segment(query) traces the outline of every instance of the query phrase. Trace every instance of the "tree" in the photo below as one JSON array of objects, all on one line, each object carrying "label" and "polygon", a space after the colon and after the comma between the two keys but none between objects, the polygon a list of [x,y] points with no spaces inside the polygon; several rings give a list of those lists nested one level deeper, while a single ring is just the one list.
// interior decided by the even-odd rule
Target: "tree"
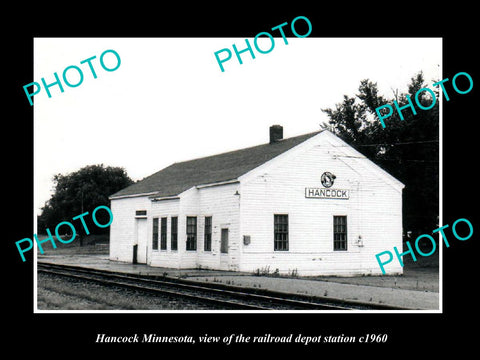
[{"label": "tree", "polygon": [[[95,208],[100,205],[109,206],[109,196],[133,183],[123,168],[115,167],[105,167],[102,164],[98,165],[92,165],[84,167],[77,171],[66,175],[61,174],[57,174],[52,178],[55,185],[55,191],[51,198],[46,202],[38,219],[38,228],[39,232],[44,232],[46,227],[53,231],[57,224],[63,221],[71,221],[72,218],[86,212],[92,213]],[[91,234],[108,232],[108,229],[104,229],[94,226],[91,216],[85,216],[84,219]],[[98,212],[96,215],[99,223],[107,223],[109,219],[109,215],[104,212]],[[83,226],[81,225],[75,228],[80,235],[80,240],[85,232]]]},{"label": "tree", "polygon": [[[408,94],[414,102],[416,92],[425,86],[422,72],[411,78],[407,93],[402,94],[395,93],[395,99],[387,99],[379,94],[377,84],[367,80],[362,80],[357,93],[354,97],[344,96],[343,102],[336,105],[335,109],[322,109],[329,117],[328,123],[321,126],[330,130],[378,165],[405,184],[403,192],[403,225],[405,231],[411,231],[415,236],[424,233],[430,233],[438,223],[439,166],[438,162],[439,146],[439,110],[437,101],[432,109],[424,111],[416,108],[416,115],[408,108],[402,111],[405,120],[400,119],[398,113],[394,109],[394,114],[386,120],[386,128],[382,127],[375,111],[377,107],[387,104],[393,105],[393,100],[397,101],[400,107],[407,105],[406,95]],[[428,107],[433,100],[424,92],[420,93],[419,101],[424,107]],[[434,95],[439,98],[437,88]]]}]

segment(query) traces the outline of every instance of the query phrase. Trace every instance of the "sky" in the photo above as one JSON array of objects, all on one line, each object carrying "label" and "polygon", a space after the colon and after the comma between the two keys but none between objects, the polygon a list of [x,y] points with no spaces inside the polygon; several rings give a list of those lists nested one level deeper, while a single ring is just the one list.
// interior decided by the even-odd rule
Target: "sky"
[{"label": "sky", "polygon": [[[35,211],[39,210],[50,197],[54,186],[52,179],[55,174],[68,174],[88,165],[122,166],[133,180],[139,180],[173,163],[261,144],[268,142],[269,127],[274,124],[283,125],[285,138],[319,130],[320,124],[329,120],[322,109],[335,107],[347,95],[356,95],[361,80],[368,79],[378,84],[379,93],[391,99],[395,90],[406,91],[411,78],[422,70],[427,87],[442,78],[442,38],[310,38],[288,38],[288,45],[280,38],[276,38],[273,50],[267,54],[261,54],[253,47],[255,59],[247,52],[241,54],[243,65],[234,56],[223,64],[225,71],[221,71],[213,53],[227,47],[233,54],[232,43],[240,50],[246,47],[245,38],[34,38],[34,81],[40,83],[43,77],[48,85],[55,81],[54,72],[61,78],[64,92],[56,85],[50,87],[51,99],[43,87],[34,98],[34,195]],[[62,78],[64,69],[72,65],[79,67],[83,74],[83,82],[77,87],[67,87]],[[116,71],[105,71],[100,64],[100,56],[107,50],[115,50],[122,61]],[[106,53],[103,59],[107,68],[114,68],[118,61],[112,53]],[[74,84],[81,81],[75,69],[67,70],[67,80]],[[91,62],[97,76],[95,80],[87,63],[81,62],[94,56]],[[260,49],[269,49],[270,43],[267,37],[259,42]]]}]

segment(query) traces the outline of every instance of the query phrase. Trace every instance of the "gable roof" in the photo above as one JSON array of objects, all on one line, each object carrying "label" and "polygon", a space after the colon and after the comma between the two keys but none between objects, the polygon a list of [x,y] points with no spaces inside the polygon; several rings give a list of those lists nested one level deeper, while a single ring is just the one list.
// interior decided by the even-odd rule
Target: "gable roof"
[{"label": "gable roof", "polygon": [[198,185],[214,183],[233,180],[298,145],[321,132],[322,130],[274,142],[211,156],[175,163],[110,196],[111,199],[116,198],[144,195],[153,195],[157,197],[164,197],[175,196],[192,187]]}]

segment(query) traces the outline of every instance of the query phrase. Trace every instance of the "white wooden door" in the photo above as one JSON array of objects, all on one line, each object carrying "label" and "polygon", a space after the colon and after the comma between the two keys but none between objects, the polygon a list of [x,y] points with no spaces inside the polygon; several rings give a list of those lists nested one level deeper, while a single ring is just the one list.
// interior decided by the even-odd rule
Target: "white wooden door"
[{"label": "white wooden door", "polygon": [[229,268],[230,262],[230,257],[228,253],[229,249],[229,229],[227,228],[222,228],[221,230],[220,253],[220,268],[226,270],[230,269]]},{"label": "white wooden door", "polygon": [[136,238],[137,244],[137,263],[146,263],[147,261],[147,219],[137,219],[137,240]]}]

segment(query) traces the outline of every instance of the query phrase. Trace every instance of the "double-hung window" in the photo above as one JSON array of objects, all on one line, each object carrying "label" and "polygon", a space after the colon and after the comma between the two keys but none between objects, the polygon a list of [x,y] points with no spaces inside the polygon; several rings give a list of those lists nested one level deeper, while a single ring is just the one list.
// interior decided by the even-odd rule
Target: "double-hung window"
[{"label": "double-hung window", "polygon": [[343,251],[347,250],[347,216],[333,216],[333,245],[334,251]]},{"label": "double-hung window", "polygon": [[157,221],[160,219],[156,218],[153,218],[153,222],[152,237],[152,250],[158,250],[158,226],[159,222]]},{"label": "double-hung window", "polygon": [[288,219],[288,215],[280,214],[274,214],[274,251],[289,251],[289,232]]},{"label": "double-hung window", "polygon": [[186,250],[196,250],[197,248],[197,217],[192,217],[188,216],[187,218],[186,227],[186,233],[187,237],[186,246]]},{"label": "double-hung window", "polygon": [[160,242],[160,249],[163,250],[167,250],[167,217],[162,217],[161,219],[161,223]]},{"label": "double-hung window", "polygon": [[174,216],[176,217],[171,217],[171,250],[175,251],[178,250],[178,217]]},{"label": "double-hung window", "polygon": [[205,216],[204,235],[204,251],[211,251],[212,233],[212,218],[211,216],[207,216],[206,218]]}]

